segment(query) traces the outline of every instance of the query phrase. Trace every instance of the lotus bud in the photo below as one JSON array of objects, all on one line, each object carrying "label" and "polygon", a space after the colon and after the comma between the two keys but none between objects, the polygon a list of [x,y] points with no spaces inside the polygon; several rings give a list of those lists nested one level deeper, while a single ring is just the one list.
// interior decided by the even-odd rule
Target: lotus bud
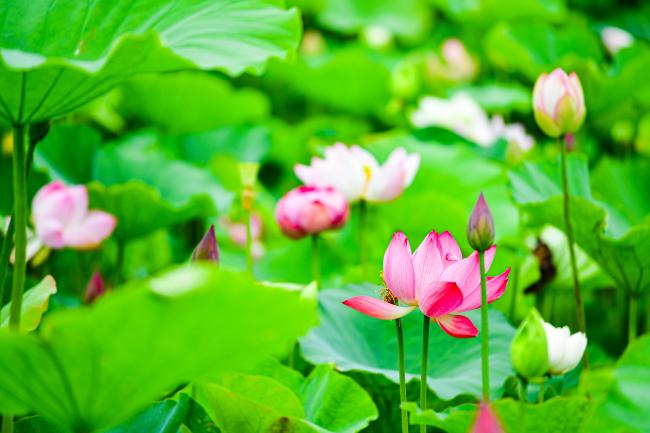
[{"label": "lotus bud", "polygon": [[551,137],[558,137],[563,134],[576,132],[583,123],[586,112],[583,90],[577,75],[572,71],[568,76],[564,70],[558,68],[549,74],[544,73],[538,78],[533,91],[533,107],[535,120],[544,133]]},{"label": "lotus bud", "polygon": [[219,262],[219,254],[218,245],[215,233],[214,225],[211,225],[207,232],[195,248],[190,259],[194,262],[199,261],[206,261],[218,264]]},{"label": "lotus bud", "polygon": [[519,375],[528,379],[541,378],[548,372],[549,368],[547,342],[543,321],[538,311],[533,307],[517,330],[511,345],[511,358],[514,369]]},{"label": "lotus bud", "polygon": [[92,303],[106,292],[106,288],[101,274],[100,272],[96,272],[92,274],[92,275],[86,287],[84,294],[84,302],[88,304]]},{"label": "lotus bud", "polygon": [[468,240],[471,247],[476,250],[481,251],[485,251],[493,245],[495,236],[494,221],[489,207],[482,192],[481,192],[470,217],[468,225]]},{"label": "lotus bud", "polygon": [[584,333],[580,332],[571,334],[568,327],[555,327],[549,323],[543,322],[543,326],[546,336],[548,357],[549,373],[553,375],[562,375],[574,369],[582,358],[587,345],[587,339]]},{"label": "lotus bud", "polygon": [[487,403],[481,402],[479,406],[478,416],[470,433],[505,433],[496,415]]}]

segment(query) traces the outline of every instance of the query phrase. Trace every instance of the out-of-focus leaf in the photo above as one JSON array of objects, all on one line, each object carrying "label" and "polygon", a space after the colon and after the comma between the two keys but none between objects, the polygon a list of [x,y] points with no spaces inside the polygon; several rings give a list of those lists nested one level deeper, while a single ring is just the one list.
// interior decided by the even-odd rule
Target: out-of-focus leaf
[{"label": "out-of-focus leaf", "polygon": [[[35,330],[38,326],[44,313],[48,309],[49,299],[57,290],[56,283],[53,277],[48,275],[41,282],[24,293],[21,308],[21,315],[20,332],[29,332]],[[9,323],[11,303],[11,301],[0,310],[0,330],[5,330],[9,328]]]},{"label": "out-of-focus leaf", "polygon": [[271,144],[271,137],[269,129],[265,126],[259,125],[236,125],[221,127],[207,132],[185,135],[178,138],[176,146],[182,158],[199,165],[208,164],[216,155],[229,155],[240,161],[259,162],[265,158],[270,150]]},{"label": "out-of-focus leaf", "polygon": [[547,20],[555,20],[562,19],[566,13],[565,0],[531,0],[523,2],[515,0],[429,0],[447,15],[456,21],[464,24],[468,23],[488,26],[500,20],[511,20],[531,18],[539,18]]},{"label": "out-of-focus leaf", "polygon": [[40,416],[28,416],[22,418],[15,423],[14,428],[14,433],[64,433],[64,430],[62,430],[58,427],[52,424]]},{"label": "out-of-focus leaf", "polygon": [[251,365],[269,355],[284,355],[298,336],[303,334],[317,321],[314,302],[302,299],[299,293],[257,284],[248,275],[216,270],[213,266],[196,266],[180,268],[144,282],[135,283],[106,295],[90,308],[60,310],[47,317],[38,334],[21,335],[11,334],[0,335],[0,408],[3,412],[18,413],[29,410],[38,413],[67,431],[92,431],[116,425],[180,384],[207,378],[217,373]]},{"label": "out-of-focus leaf", "polygon": [[[383,321],[368,317],[343,305],[343,301],[357,295],[373,295],[378,293],[379,287],[370,285],[324,290],[319,298],[321,325],[299,341],[303,355],[309,361],[315,364],[334,362],[339,370],[380,374],[397,384],[399,381],[395,324],[390,321]],[[463,394],[480,396],[480,339],[455,339],[446,334],[434,323],[431,327],[430,354],[428,370],[428,386],[440,399],[449,400]],[[492,310],[490,314],[490,359],[492,394],[496,395],[504,381],[512,372],[509,352],[510,342],[514,335],[514,330],[500,312]],[[417,312],[402,318],[404,328],[407,381],[419,378],[421,355],[421,327],[422,315]],[[467,313],[476,326],[480,328],[479,311]]]},{"label": "out-of-focus leaf", "polygon": [[489,112],[508,113],[512,112],[529,113],[531,110],[531,89],[515,83],[494,83],[478,86],[472,86],[461,89],[470,96],[485,110]]},{"label": "out-of-focus leaf", "polygon": [[3,103],[0,118],[9,123],[31,123],[49,119],[66,113],[90,101],[136,73],[171,71],[182,69],[219,69],[233,75],[249,72],[260,73],[270,57],[283,57],[298,45],[300,34],[300,19],[297,10],[284,11],[274,2],[251,0],[233,2],[226,0],[162,0],[100,0],[88,4],[74,0],[57,1],[39,0],[29,1],[11,0],[0,3],[0,14],[5,24],[0,39],[0,90]]},{"label": "out-of-focus leaf", "polygon": [[[511,399],[506,399],[495,401],[491,405],[504,429],[507,433],[540,433],[579,432],[588,418],[592,403],[589,399],[582,397],[559,397],[546,401],[542,404],[522,404]],[[431,410],[419,411],[414,403],[407,403],[411,423],[431,425],[442,429],[448,433],[465,433],[469,432],[476,417],[477,405],[463,405],[447,411],[443,414],[437,414]]]},{"label": "out-of-focus leaf", "polygon": [[155,125],[165,132],[176,134],[199,132],[210,130],[219,126],[249,122],[257,122],[265,118],[269,112],[269,103],[265,95],[254,89],[233,89],[227,81],[212,75],[196,71],[188,71],[171,74],[142,76],[131,79],[120,88],[121,97],[118,106],[120,111],[125,117],[135,119],[143,123]]}]

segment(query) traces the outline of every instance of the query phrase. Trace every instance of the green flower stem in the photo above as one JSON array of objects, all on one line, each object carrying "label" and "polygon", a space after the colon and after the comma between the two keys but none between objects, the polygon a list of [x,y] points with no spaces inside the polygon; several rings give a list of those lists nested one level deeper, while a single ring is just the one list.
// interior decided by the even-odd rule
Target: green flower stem
[{"label": "green flower stem", "polygon": [[314,233],[311,237],[312,241],[312,278],[316,283],[317,289],[321,289],[321,283],[320,260],[320,254],[318,242],[318,235]]},{"label": "green flower stem", "polygon": [[3,414],[2,425],[2,433],[13,433],[14,430],[13,417],[14,416],[5,414],[4,416]]},{"label": "green flower stem", "polygon": [[521,403],[523,404],[527,403],[527,386],[528,384],[525,378],[521,377],[520,376],[520,381],[519,394],[520,392],[519,398]]},{"label": "green flower stem", "polygon": [[[577,311],[579,330],[586,334],[586,324],[584,310],[584,306],[581,294],[577,267],[573,232],[570,215],[570,198],[568,186],[568,176],[566,150],[566,146],[560,138],[557,139],[561,155],[561,168],[563,196],[563,215],[566,234],[567,234],[575,296],[576,300]],[[583,359],[585,368],[589,370],[589,364],[586,350]]]},{"label": "green flower stem", "polygon": [[[420,391],[420,409],[424,411],[427,407],[427,390],[428,392],[427,375],[429,339],[430,318],[424,314],[423,319],[422,346],[422,363],[421,368]],[[425,424],[420,424],[420,433],[426,433],[427,428]]]},{"label": "green flower stem", "polygon": [[22,125],[15,125],[13,130],[14,134],[13,147],[13,178],[15,233],[15,260],[13,278],[11,304],[9,325],[11,329],[17,331],[20,327],[22,300],[24,290],[26,267],[27,223],[27,200],[26,177],[26,167],[24,139],[25,139],[25,127]]},{"label": "green flower stem", "polygon": [[629,299],[628,322],[628,344],[636,339],[637,333],[638,310],[638,306],[639,298],[634,294],[629,294]]},{"label": "green flower stem", "polygon": [[[3,301],[6,282],[6,277],[8,273],[9,260],[13,244],[15,229],[15,222],[13,216],[13,212],[12,210],[10,220],[3,242],[0,254],[0,305]],[[35,138],[34,140],[30,138],[28,151],[25,164],[26,164],[26,176],[29,176],[33,160],[33,157],[37,143],[41,140]]]},{"label": "green flower stem", "polygon": [[246,247],[247,269],[252,276],[254,272],[254,263],[252,251],[252,242],[251,211],[245,211],[244,216],[245,214],[246,234]]},{"label": "green flower stem", "polygon": [[367,258],[368,256],[367,252],[366,237],[367,215],[368,210],[366,201],[362,199],[358,205],[359,217],[358,224],[358,239],[359,257],[361,270],[363,279],[367,279]]},{"label": "green flower stem", "polygon": [[490,398],[489,362],[489,343],[488,320],[488,313],[487,290],[485,264],[485,255],[484,251],[479,251],[479,257],[481,285],[481,337],[482,374],[482,394],[484,402],[488,402]]},{"label": "green flower stem", "polygon": [[[400,318],[395,320],[397,330],[398,348],[398,363],[399,369],[400,391],[400,403],[403,404],[407,402],[406,389],[405,372],[404,349],[404,342],[402,324]],[[401,417],[402,433],[408,433],[409,428],[408,423],[408,414],[405,408],[400,407]]]},{"label": "green flower stem", "polygon": [[542,381],[540,385],[538,400],[538,403],[543,403],[544,401],[545,390],[546,378],[542,378]]}]

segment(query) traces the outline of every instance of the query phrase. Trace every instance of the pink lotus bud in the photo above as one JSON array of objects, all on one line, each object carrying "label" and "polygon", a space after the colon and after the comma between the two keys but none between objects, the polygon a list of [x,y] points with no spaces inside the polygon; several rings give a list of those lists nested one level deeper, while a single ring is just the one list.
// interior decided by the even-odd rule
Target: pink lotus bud
[{"label": "pink lotus bud", "polygon": [[219,254],[218,245],[215,233],[214,225],[211,225],[205,235],[197,245],[192,254],[191,259],[193,262],[200,261],[206,261],[218,264],[219,262]]},{"label": "pink lotus bud", "polygon": [[348,205],[344,196],[334,188],[330,187],[300,186],[288,192],[278,203],[276,209],[276,218],[283,233],[290,238],[297,239],[310,234],[317,234],[325,230],[339,228],[343,226],[348,219],[349,211]]},{"label": "pink lotus bud", "polygon": [[92,303],[106,292],[106,290],[103,279],[100,272],[95,272],[91,277],[86,287],[84,294],[84,302],[88,304]]},{"label": "pink lotus bud", "polygon": [[538,78],[533,91],[533,105],[535,120],[544,133],[551,137],[557,137],[564,134],[576,132],[583,123],[586,112],[583,90],[577,75],[573,72],[568,76],[564,70],[558,68],[549,74],[543,74]]},{"label": "pink lotus bud", "polygon": [[116,220],[114,216],[102,211],[88,209],[88,193],[86,187],[82,185],[68,187],[63,182],[54,181],[41,188],[34,198],[32,205],[32,212],[36,233],[46,246],[55,249],[69,247],[77,249],[91,249],[96,247],[112,233],[116,225]]},{"label": "pink lotus bud", "polygon": [[470,217],[468,225],[468,240],[471,247],[476,250],[481,251],[485,251],[493,245],[495,233],[494,222],[491,212],[482,192],[481,192]]},{"label": "pink lotus bud", "polygon": [[479,407],[478,416],[474,425],[470,433],[505,433],[496,415],[491,409],[487,403],[481,402]]}]

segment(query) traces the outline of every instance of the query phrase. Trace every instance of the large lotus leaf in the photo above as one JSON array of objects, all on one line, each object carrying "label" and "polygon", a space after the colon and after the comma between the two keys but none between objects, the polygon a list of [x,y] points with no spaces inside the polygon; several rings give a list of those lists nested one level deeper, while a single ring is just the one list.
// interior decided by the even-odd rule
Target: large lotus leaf
[{"label": "large lotus leaf", "polygon": [[[367,285],[322,291],[319,297],[319,308],[321,325],[300,340],[303,356],[314,364],[333,362],[342,371],[358,371],[383,375],[395,383],[399,383],[395,324],[391,321],[384,321],[368,317],[343,305],[343,301],[355,295],[376,295],[379,289],[375,286]],[[456,339],[443,332],[436,324],[432,322],[429,351],[428,386],[440,399],[449,400],[462,394],[480,395],[481,379],[481,339]],[[510,342],[514,335],[514,330],[501,313],[491,309],[489,330],[490,338],[490,361],[492,394],[496,395],[506,378],[512,374],[509,351]],[[403,318],[405,338],[405,362],[408,381],[418,378],[420,369],[422,316],[418,311]],[[480,329],[479,310],[466,313]]]},{"label": "large lotus leaf", "polygon": [[[650,285],[650,224],[634,224],[627,219],[611,205],[597,200],[592,197],[586,160],[572,156],[568,161],[571,218],[576,243],[596,261],[615,281],[617,285],[631,292],[640,293]],[[529,214],[529,223],[534,226],[539,225],[552,224],[564,231],[563,212],[563,203],[559,162],[552,165],[527,163],[522,169],[510,172],[510,178],[513,196],[518,205]]]},{"label": "large lotus leaf", "polygon": [[[588,419],[593,403],[586,397],[559,397],[547,401],[542,404],[523,404],[511,399],[503,399],[492,403],[492,407],[506,433],[541,433],[580,432]],[[470,431],[476,417],[476,405],[463,405],[447,411],[443,414],[437,414],[431,410],[419,411],[414,403],[408,403],[407,407],[410,413],[411,424],[423,424],[435,426],[449,433],[466,433]]]},{"label": "large lotus leaf", "polygon": [[318,21],[326,28],[343,33],[350,33],[357,32],[371,26],[381,27],[392,33],[401,36],[413,37],[421,35],[430,23],[430,13],[424,1],[420,0],[403,0],[398,2],[391,0],[324,0],[318,15]]},{"label": "large lotus leaf", "polygon": [[598,381],[609,383],[609,389],[605,396],[599,402],[594,411],[594,416],[589,425],[590,429],[585,431],[597,433],[616,433],[639,432],[646,433],[650,432],[650,401],[647,397],[647,393],[650,386],[650,335],[645,335],[632,343],[618,361],[611,377],[606,381],[601,379]]},{"label": "large lotus leaf", "polygon": [[93,178],[108,186],[122,184],[135,179],[139,180],[153,187],[159,191],[162,198],[176,207],[188,206],[191,201],[199,201],[203,209],[210,208],[214,211],[224,211],[228,209],[232,200],[232,194],[224,189],[213,175],[205,170],[182,161],[175,160],[167,156],[158,145],[158,138],[156,134],[144,132],[128,136],[116,143],[103,147],[98,151],[94,160],[93,173]]},{"label": "large lotus leaf", "polygon": [[217,270],[212,266],[186,266],[146,281],[133,283],[102,298],[91,307],[57,311],[46,318],[38,334],[20,335],[0,335],[0,410],[16,414],[19,409],[36,412],[67,431],[93,431],[119,423],[178,385],[257,362],[270,354],[284,355],[294,340],[316,322],[315,302],[300,298],[299,292],[258,285],[247,275]]},{"label": "large lotus leaf", "polygon": [[32,123],[62,115],[90,101],[136,73],[171,71],[182,69],[219,69],[234,76],[246,71],[259,73],[270,57],[283,57],[297,45],[300,35],[300,19],[297,10],[285,11],[276,2],[261,0],[101,0],[92,2],[36,0],[31,1],[10,0],[0,3],[0,17],[4,25],[0,37],[0,112],[5,121],[12,123]]},{"label": "large lotus leaf", "polygon": [[205,395],[218,426],[226,433],[262,433],[276,430],[306,433],[354,433],[363,429],[378,416],[377,410],[372,400],[365,390],[350,378],[335,372],[329,365],[320,365],[315,368],[306,379],[300,376],[298,383],[285,372],[271,372],[283,367],[277,366],[265,372],[279,378],[279,381],[266,375],[236,374],[224,375],[217,383],[204,386]]},{"label": "large lotus leaf", "polygon": [[454,20],[465,24],[469,23],[485,26],[491,25],[495,22],[503,20],[512,20],[530,18],[537,18],[557,20],[563,18],[566,13],[566,8],[563,0],[529,0],[524,2],[513,0],[431,0],[433,4],[440,8],[445,14]]},{"label": "large lotus leaf", "polygon": [[117,108],[125,117],[156,126],[167,133],[178,134],[207,131],[220,126],[249,122],[258,122],[266,117],[270,111],[269,102],[265,95],[253,88],[233,89],[227,81],[216,76],[196,71],[187,71],[170,74],[150,74],[137,77],[128,81],[119,89],[121,97]]},{"label": "large lotus leaf", "polygon": [[[48,275],[41,282],[24,293],[21,308],[21,317],[20,330],[23,332],[30,332],[37,328],[45,311],[47,311],[50,297],[57,292],[56,282],[53,277]],[[11,301],[0,310],[0,330],[8,329],[9,325]]]}]

